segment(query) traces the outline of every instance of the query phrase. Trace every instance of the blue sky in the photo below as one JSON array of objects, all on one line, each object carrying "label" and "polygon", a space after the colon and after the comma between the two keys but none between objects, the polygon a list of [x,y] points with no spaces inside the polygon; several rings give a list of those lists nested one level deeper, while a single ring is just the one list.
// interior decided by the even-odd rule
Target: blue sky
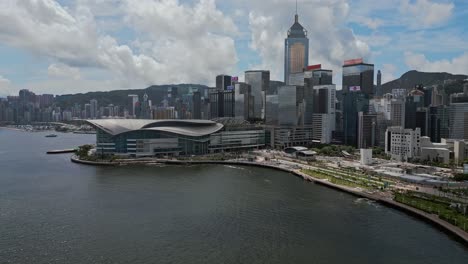
[{"label": "blue sky", "polygon": [[[295,0],[122,0],[1,0],[0,8],[0,96],[17,93],[19,89],[27,88],[36,92],[58,94],[129,88],[139,89],[152,84],[185,83],[197,83],[213,85],[215,75],[223,73],[242,76],[245,70],[254,69],[270,70],[274,79],[281,80],[283,73],[284,40],[287,29],[292,25],[295,8]],[[343,60],[360,57],[382,70],[384,81],[389,81],[412,69],[431,72],[442,71],[468,75],[468,1],[454,0],[298,0],[300,23],[308,30],[310,42],[310,64],[320,63],[325,67],[334,70],[336,83],[340,85],[341,65]]]}]

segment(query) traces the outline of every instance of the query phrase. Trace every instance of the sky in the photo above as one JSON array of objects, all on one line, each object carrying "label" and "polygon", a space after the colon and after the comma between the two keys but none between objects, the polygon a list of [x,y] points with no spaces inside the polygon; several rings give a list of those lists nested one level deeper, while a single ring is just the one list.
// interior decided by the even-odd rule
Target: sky
[{"label": "sky", "polygon": [[[253,69],[270,70],[273,80],[282,80],[284,63],[284,41],[289,27],[293,24],[296,5],[295,0],[0,0],[0,96],[17,94],[20,89],[28,89],[38,94],[46,93],[59,94],[79,93],[120,89],[140,89],[155,84],[195,83],[213,86],[217,74],[229,74],[243,79],[244,71]],[[298,0],[299,21],[307,29],[310,42],[309,64],[319,64],[334,71],[334,81],[340,88],[341,80],[341,67],[344,60],[362,57],[366,62],[375,64],[376,71],[380,68],[384,82],[397,78],[409,70],[468,74],[468,0]]]}]

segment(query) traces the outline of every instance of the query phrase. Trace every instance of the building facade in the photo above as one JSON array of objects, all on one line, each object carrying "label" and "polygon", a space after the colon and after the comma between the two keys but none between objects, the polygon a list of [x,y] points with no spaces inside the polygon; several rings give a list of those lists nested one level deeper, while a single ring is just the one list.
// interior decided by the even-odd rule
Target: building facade
[{"label": "building facade", "polygon": [[389,127],[386,132],[385,145],[385,153],[391,156],[392,160],[403,161],[409,161],[414,158],[419,158],[421,153],[421,136],[420,129],[416,128],[415,130],[409,129],[405,129],[402,127]]},{"label": "building facade", "polygon": [[87,122],[96,129],[96,154],[109,154],[138,157],[203,155],[216,152],[235,151],[246,149],[261,148],[265,146],[266,138],[266,133],[265,129],[256,127],[252,128],[248,127],[229,130],[223,124],[207,120],[174,120],[112,119],[103,119],[99,120],[88,120]]},{"label": "building facade", "polygon": [[304,71],[308,64],[309,56],[309,40],[307,37],[307,32],[299,22],[298,14],[296,14],[294,23],[289,30],[285,42],[284,72],[284,82],[288,85],[290,84],[289,80],[290,74],[299,73]]},{"label": "building facade", "polygon": [[358,112],[358,149],[366,149],[371,148],[378,145],[377,140],[377,114],[367,114],[363,112]]},{"label": "building facade", "polygon": [[346,60],[343,66],[342,98],[343,124],[343,140],[345,145],[358,146],[358,113],[360,112],[369,113],[369,100],[374,91],[374,86],[373,82],[374,78],[374,65],[370,64],[364,63],[362,59]]},{"label": "building facade", "polygon": [[468,103],[451,103],[449,107],[449,112],[450,134],[450,139],[461,139],[468,140]]},{"label": "building facade", "polygon": [[245,71],[245,83],[250,85],[251,98],[252,102],[252,109],[248,112],[252,114],[247,118],[252,121],[264,121],[265,119],[266,96],[266,92],[270,84],[270,72],[261,70],[254,70],[250,71]]}]

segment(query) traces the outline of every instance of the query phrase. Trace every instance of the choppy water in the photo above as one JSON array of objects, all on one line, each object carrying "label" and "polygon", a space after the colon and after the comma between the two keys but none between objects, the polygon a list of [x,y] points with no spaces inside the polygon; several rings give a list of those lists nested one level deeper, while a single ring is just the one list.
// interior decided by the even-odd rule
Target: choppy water
[{"label": "choppy water", "polygon": [[187,167],[157,166],[102,168],[83,166],[71,163],[68,155],[48,156],[44,152],[51,149],[66,148],[95,141],[93,135],[59,134],[58,138],[44,138],[45,133],[27,133],[0,129],[0,263],[396,263],[468,263],[468,249],[447,235],[429,225],[398,211],[330,189],[305,182],[288,174],[266,169],[231,166],[195,166]]}]

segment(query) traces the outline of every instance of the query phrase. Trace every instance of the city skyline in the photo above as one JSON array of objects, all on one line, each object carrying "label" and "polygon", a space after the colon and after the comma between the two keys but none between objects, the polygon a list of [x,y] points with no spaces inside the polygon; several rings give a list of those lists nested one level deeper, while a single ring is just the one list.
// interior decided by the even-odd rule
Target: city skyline
[{"label": "city skyline", "polygon": [[[58,94],[120,89],[139,89],[153,84],[198,83],[213,86],[214,81],[212,77],[222,73],[243,76],[243,71],[251,69],[270,70],[272,80],[282,80],[284,53],[283,41],[295,12],[295,1],[284,1],[266,6],[260,1],[174,1],[99,1],[40,1],[1,1],[0,16],[4,21],[11,21],[0,26],[0,53],[3,59],[0,63],[0,96],[17,94],[20,89],[29,89],[39,94],[46,93]],[[360,57],[375,65],[375,70],[381,70],[383,83],[399,76],[407,70],[440,71],[466,75],[468,66],[466,26],[462,23],[467,4],[460,1],[388,1],[381,3],[342,0],[331,3],[324,1],[298,1],[298,12],[301,24],[307,29],[310,41],[309,64],[320,63],[333,71],[338,91],[341,86],[341,64],[343,60]],[[177,58],[176,54],[184,54],[192,59]]]}]

